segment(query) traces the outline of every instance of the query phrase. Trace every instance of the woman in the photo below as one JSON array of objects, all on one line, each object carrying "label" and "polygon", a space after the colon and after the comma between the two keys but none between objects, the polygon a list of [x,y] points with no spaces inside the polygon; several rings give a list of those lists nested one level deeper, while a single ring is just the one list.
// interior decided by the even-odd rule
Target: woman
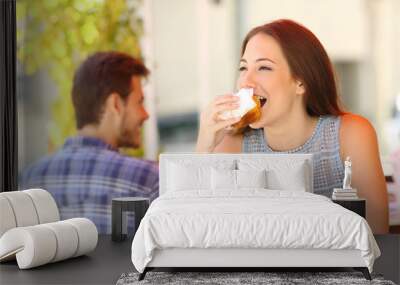
[{"label": "woman", "polygon": [[388,227],[387,189],[380,160],[376,134],[372,125],[364,118],[358,115],[344,112],[340,107],[332,65],[326,52],[314,34],[304,27],[290,20],[279,20],[255,28],[249,32],[244,41],[242,47],[237,88],[253,88],[254,94],[261,97],[262,111],[261,118],[239,134],[231,133],[230,126],[239,121],[239,117],[222,121],[219,116],[223,111],[236,109],[238,105],[237,98],[229,94],[217,97],[202,113],[196,151],[201,152],[219,152],[314,153],[314,193],[331,197],[333,188],[341,188],[344,176],[344,161],[348,155],[352,161],[352,187],[358,189],[358,195],[367,200],[367,219],[374,233],[387,233]]}]

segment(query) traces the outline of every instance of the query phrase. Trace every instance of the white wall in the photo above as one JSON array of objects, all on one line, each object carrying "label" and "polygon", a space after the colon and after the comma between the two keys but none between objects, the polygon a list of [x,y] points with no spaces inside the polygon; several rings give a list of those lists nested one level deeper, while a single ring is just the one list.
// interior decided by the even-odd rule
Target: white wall
[{"label": "white wall", "polygon": [[155,0],[153,7],[153,24],[155,64],[153,72],[155,87],[155,91],[157,95],[157,112],[161,116],[194,109],[198,101],[198,92],[199,86],[197,76],[196,62],[197,58],[198,35],[196,29],[196,16],[195,6],[193,1],[179,0]]},{"label": "white wall", "polygon": [[234,27],[234,1],[221,1],[221,5],[214,5],[213,1],[161,0],[153,0],[153,25],[155,65],[153,71],[155,90],[157,97],[157,111],[160,117],[181,112],[196,112],[209,101],[212,96],[227,92],[232,91],[234,84],[235,69],[233,65],[236,59],[233,47],[235,34]]},{"label": "white wall", "polygon": [[361,60],[366,54],[366,40],[367,32],[366,28],[367,18],[364,0],[284,0],[278,1],[274,0],[240,0],[242,23],[240,33],[242,37],[253,27],[281,18],[288,18],[299,22],[311,30],[320,40],[334,60]]},{"label": "white wall", "polygon": [[370,9],[373,21],[371,32],[373,39],[371,43],[371,64],[374,75],[374,81],[375,85],[373,91],[376,94],[370,94],[374,99],[375,106],[370,109],[375,111],[376,123],[381,144],[381,149],[384,154],[392,153],[395,149],[400,147],[399,131],[400,127],[398,121],[396,127],[397,131],[388,132],[387,127],[390,122],[392,107],[396,96],[400,95],[400,22],[398,16],[400,13],[400,4],[398,0],[384,0],[380,1],[370,1]]}]

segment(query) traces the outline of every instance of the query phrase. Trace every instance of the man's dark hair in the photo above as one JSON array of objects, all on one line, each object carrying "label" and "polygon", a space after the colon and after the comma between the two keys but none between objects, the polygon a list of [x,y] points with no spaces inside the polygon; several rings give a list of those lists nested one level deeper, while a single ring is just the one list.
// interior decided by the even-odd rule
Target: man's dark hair
[{"label": "man's dark hair", "polygon": [[104,104],[108,96],[113,93],[118,93],[124,101],[131,92],[131,79],[133,75],[137,76],[146,77],[150,72],[141,61],[127,54],[119,52],[99,52],[90,56],[83,62],[75,73],[73,82],[72,93],[72,100],[75,111],[77,129],[79,129],[88,124],[98,124],[104,108]]}]

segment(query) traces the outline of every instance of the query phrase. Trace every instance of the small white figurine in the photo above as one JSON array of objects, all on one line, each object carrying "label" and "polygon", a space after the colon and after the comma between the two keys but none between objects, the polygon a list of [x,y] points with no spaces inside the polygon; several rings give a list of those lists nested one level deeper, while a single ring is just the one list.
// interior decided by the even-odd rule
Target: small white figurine
[{"label": "small white figurine", "polygon": [[344,172],[343,189],[352,189],[351,184],[352,175],[352,171],[351,166],[352,168],[352,163],[350,157],[346,157],[346,161],[344,162],[345,168]]}]

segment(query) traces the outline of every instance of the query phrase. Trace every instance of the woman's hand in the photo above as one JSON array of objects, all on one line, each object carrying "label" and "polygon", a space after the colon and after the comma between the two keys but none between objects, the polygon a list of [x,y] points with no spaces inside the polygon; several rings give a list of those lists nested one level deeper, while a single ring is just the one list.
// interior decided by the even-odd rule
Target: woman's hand
[{"label": "woman's hand", "polygon": [[196,148],[196,152],[213,152],[216,146],[221,142],[223,138],[229,131],[229,127],[239,121],[240,121],[240,117],[236,118],[232,118],[227,120],[223,120],[220,118],[220,114],[225,111],[237,109],[239,106],[239,97],[232,95],[221,95],[211,102],[203,111],[200,116],[200,122],[199,131]]}]

